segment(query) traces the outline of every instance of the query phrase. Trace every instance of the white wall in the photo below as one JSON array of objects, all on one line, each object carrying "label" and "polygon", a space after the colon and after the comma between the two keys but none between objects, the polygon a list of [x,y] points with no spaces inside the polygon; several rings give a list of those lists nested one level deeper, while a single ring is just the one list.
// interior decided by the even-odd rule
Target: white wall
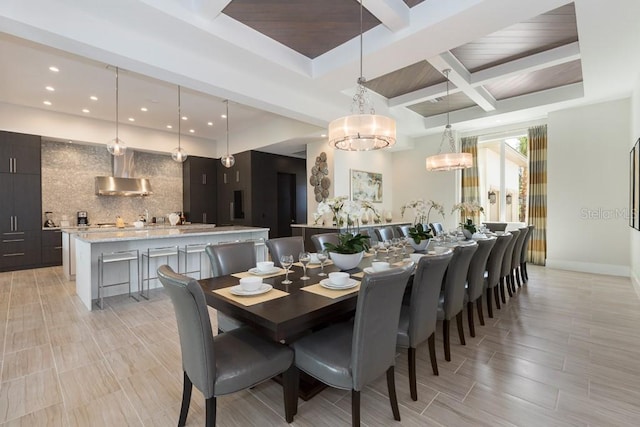
[{"label": "white wall", "polygon": [[625,214],[628,208],[628,168],[630,132],[630,99],[624,99],[550,113],[548,123],[548,155],[547,266],[551,267],[605,274],[628,275],[630,246],[628,219]]},{"label": "white wall", "polygon": [[[393,188],[394,174],[392,163],[392,153],[384,150],[380,150],[365,152],[352,152],[337,150],[331,147],[325,142],[307,144],[307,165],[308,223],[313,223],[313,215],[317,210],[318,202],[315,201],[314,188],[308,181],[317,156],[324,152],[327,157],[327,161],[331,183],[329,190],[329,198],[340,196],[350,196],[350,173],[352,169],[370,172],[381,173],[383,178],[383,203],[373,203],[376,209],[381,215],[388,210],[392,210],[395,205]],[[394,220],[400,218],[399,213],[394,216]]]},{"label": "white wall", "polygon": [[[393,215],[395,219],[401,219],[400,212],[401,206],[411,200],[421,198],[426,201],[431,200],[444,205],[446,217],[444,219],[432,211],[430,222],[442,222],[446,230],[458,226],[459,219],[457,215],[452,215],[451,210],[454,204],[459,200],[460,186],[459,172],[430,172],[426,170],[425,160],[427,156],[437,154],[440,143],[441,135],[438,134],[415,139],[414,150],[395,152],[392,159],[394,180],[392,189],[393,197]],[[414,217],[405,215],[405,220],[412,221]]]},{"label": "white wall", "polygon": [[[632,229],[630,229],[631,261],[631,275],[637,290],[640,290],[640,231]],[[631,130],[632,128],[631,138],[629,138],[629,151],[640,135],[640,74],[638,75],[632,99],[631,118],[632,116]]]}]

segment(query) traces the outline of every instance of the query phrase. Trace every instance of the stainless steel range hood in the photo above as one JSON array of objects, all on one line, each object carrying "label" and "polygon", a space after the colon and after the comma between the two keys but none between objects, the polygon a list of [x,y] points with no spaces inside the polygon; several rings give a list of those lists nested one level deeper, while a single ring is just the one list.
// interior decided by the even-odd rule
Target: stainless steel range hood
[{"label": "stainless steel range hood", "polygon": [[113,196],[146,196],[152,194],[152,189],[149,180],[145,178],[134,178],[134,151],[128,148],[123,156],[112,156],[113,176],[97,176],[95,179],[95,191],[96,195]]}]

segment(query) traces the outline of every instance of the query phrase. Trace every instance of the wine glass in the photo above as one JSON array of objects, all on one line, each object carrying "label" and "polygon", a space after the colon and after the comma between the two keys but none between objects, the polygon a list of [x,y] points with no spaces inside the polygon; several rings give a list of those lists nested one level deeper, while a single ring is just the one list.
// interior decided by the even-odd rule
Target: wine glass
[{"label": "wine glass", "polygon": [[310,261],[311,260],[311,256],[309,252],[304,251],[299,253],[299,262],[302,264],[303,268],[303,275],[300,280],[309,280],[310,278],[307,274],[307,265]]},{"label": "wine glass", "polygon": [[320,276],[326,276],[327,274],[323,272],[324,262],[328,259],[328,255],[326,250],[324,250],[322,251],[317,253],[317,257],[320,263],[321,267],[321,272],[317,275]]},{"label": "wine glass", "polygon": [[371,250],[373,251],[374,255],[374,257],[372,261],[378,261],[378,254],[379,248],[378,244],[374,244],[373,246],[372,244]]},{"label": "wine glass", "polygon": [[292,255],[282,255],[280,259],[281,264],[283,268],[285,268],[286,271],[285,276],[285,280],[281,283],[284,284],[290,284],[293,282],[292,281],[288,279],[289,270],[293,264],[294,260]]},{"label": "wine glass", "polygon": [[386,253],[385,258],[385,260],[389,261],[390,259],[390,254],[389,256],[391,245],[392,247],[391,242],[390,240],[385,240],[383,243],[384,249]]}]

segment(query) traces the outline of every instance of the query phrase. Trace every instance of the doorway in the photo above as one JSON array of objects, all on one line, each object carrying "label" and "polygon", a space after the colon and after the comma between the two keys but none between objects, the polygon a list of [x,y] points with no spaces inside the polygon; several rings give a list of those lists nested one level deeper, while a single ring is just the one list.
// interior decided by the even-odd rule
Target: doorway
[{"label": "doorway", "polygon": [[292,236],[291,224],[296,222],[296,174],[277,172],[277,229],[274,237],[288,237]]}]

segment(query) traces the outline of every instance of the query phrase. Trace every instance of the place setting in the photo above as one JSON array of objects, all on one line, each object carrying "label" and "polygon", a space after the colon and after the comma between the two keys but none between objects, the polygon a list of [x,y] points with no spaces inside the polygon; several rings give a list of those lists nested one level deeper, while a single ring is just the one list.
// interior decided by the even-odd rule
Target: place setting
[{"label": "place setting", "polygon": [[213,292],[246,306],[252,305],[278,298],[288,295],[288,293],[274,288],[271,284],[264,283],[262,277],[258,276],[240,277],[239,284],[229,287],[213,291]]},{"label": "place setting", "polygon": [[272,261],[263,261],[256,263],[256,267],[251,268],[246,272],[235,273],[231,276],[242,279],[243,278],[254,277],[269,278],[274,277],[285,274],[285,269],[279,268],[281,267],[276,267]]},{"label": "place setting", "polygon": [[360,285],[360,281],[353,278],[347,272],[333,272],[328,274],[327,278],[322,279],[319,283],[302,288],[302,290],[330,298],[336,298],[355,292],[359,291]]}]

